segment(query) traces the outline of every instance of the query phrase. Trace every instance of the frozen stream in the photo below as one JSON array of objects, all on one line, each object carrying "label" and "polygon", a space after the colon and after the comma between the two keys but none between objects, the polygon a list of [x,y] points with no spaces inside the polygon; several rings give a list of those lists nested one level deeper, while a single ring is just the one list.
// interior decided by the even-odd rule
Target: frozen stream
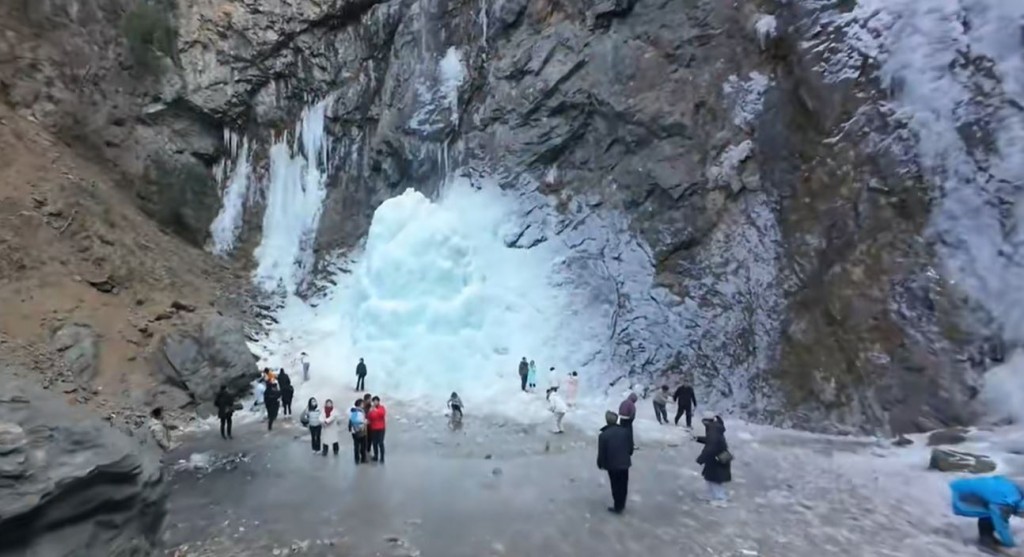
[{"label": "frozen stream", "polygon": [[448,432],[443,416],[410,414],[403,408],[391,407],[387,466],[353,466],[346,444],[340,458],[312,456],[303,430],[291,422],[270,435],[255,426],[243,427],[229,443],[209,434],[186,445],[175,457],[187,459],[192,452],[247,453],[249,460],[204,474],[178,472],[175,477],[166,543],[182,556],[276,555],[293,550],[302,555],[479,557],[533,555],[564,556],[676,555],[725,557],[912,556],[930,557],[982,555],[962,542],[974,535],[974,522],[950,516],[947,483],[952,476],[926,471],[927,451],[919,443],[905,450],[863,439],[841,439],[732,424],[728,433],[736,455],[731,505],[719,510],[700,501],[704,487],[694,460],[700,450],[683,429],[657,425],[650,420],[648,404],[643,404],[638,436],[642,449],[635,455],[627,513],[619,518],[604,511],[611,500],[604,475],[595,468],[594,431],[574,419],[564,437],[547,433],[547,426],[530,426],[500,419],[469,416],[463,433]]}]

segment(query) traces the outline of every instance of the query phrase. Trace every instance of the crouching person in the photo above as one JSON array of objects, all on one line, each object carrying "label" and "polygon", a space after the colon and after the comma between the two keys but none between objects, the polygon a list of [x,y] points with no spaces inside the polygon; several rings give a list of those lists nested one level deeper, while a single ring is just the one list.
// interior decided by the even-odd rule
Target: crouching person
[{"label": "crouching person", "polygon": [[950,483],[953,513],[958,516],[978,518],[979,545],[987,549],[996,550],[1002,547],[1015,547],[1015,542],[1010,529],[1009,518],[1013,515],[1024,516],[1024,495],[1018,485],[1001,475],[992,477],[968,478],[956,480]]}]

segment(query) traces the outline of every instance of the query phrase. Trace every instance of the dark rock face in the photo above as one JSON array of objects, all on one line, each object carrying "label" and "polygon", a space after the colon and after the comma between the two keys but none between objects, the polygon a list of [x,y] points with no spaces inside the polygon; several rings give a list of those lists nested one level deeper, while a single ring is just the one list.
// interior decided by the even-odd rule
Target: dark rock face
[{"label": "dark rock face", "polygon": [[195,402],[201,405],[200,412],[212,413],[212,403],[221,385],[226,385],[233,396],[240,397],[248,393],[251,383],[259,376],[256,360],[248,348],[243,323],[237,320],[214,315],[193,330],[178,331],[169,334],[160,341],[158,350],[153,356],[155,366],[172,384],[188,391]]},{"label": "dark rock face", "polygon": [[4,392],[0,396],[0,555],[13,557],[26,555],[143,557],[151,555],[156,549],[166,510],[167,493],[158,457],[107,424],[73,410],[57,397],[4,377]]},{"label": "dark rock face", "polygon": [[[509,244],[526,249],[544,242],[562,243],[572,252],[565,265],[609,340],[605,357],[616,370],[609,383],[692,378],[702,398],[761,421],[833,432],[885,429],[900,433],[969,424],[983,369],[1003,358],[1003,328],[943,270],[941,252],[964,242],[942,240],[928,232],[942,189],[918,162],[915,135],[888,104],[892,91],[880,88],[876,56],[848,37],[866,26],[842,3],[811,0],[730,4],[710,0],[594,1],[331,0],[327,1],[242,0],[223,5],[197,0],[175,0],[178,54],[160,78],[125,80],[123,40],[110,30],[121,12],[76,0],[77,10],[8,8],[10,19],[52,34],[28,42],[47,65],[8,62],[5,91],[15,106],[59,127],[71,114],[88,120],[89,140],[137,181],[135,191],[146,211],[198,244],[220,204],[209,172],[222,154],[221,127],[251,137],[256,177],[266,173],[266,143],[314,100],[330,98],[331,172],[315,246],[319,256],[350,248],[364,236],[376,205],[410,186],[434,195],[445,172],[464,166],[522,195],[524,228]],[[176,382],[199,381],[199,367],[199,340],[184,334],[162,344]],[[54,37],[95,63],[80,106],[61,94],[81,86],[56,69],[67,62]],[[242,246],[250,249],[259,234],[262,192],[256,191],[246,204]],[[980,175],[988,173],[982,132],[970,142]],[[968,81],[985,81],[984,72],[963,70]],[[45,91],[31,85],[31,77],[54,84]]]}]

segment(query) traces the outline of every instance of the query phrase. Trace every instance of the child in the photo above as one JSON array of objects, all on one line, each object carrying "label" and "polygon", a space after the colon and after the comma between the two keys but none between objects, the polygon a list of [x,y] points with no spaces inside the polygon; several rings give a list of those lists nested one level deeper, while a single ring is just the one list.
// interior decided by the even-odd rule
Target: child
[{"label": "child", "polygon": [[529,368],[527,380],[528,389],[532,390],[536,389],[537,383],[537,370],[535,362],[532,359],[529,364]]}]

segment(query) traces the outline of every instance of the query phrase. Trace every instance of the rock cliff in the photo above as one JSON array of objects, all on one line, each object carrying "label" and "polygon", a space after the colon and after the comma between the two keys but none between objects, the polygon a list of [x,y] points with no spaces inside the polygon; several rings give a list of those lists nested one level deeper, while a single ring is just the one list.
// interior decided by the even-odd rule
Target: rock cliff
[{"label": "rock cliff", "polygon": [[[972,255],[1012,244],[1010,236],[968,238],[965,223],[942,217],[953,213],[947,169],[928,160],[927,131],[911,113],[913,65],[899,62],[915,46],[899,43],[915,22],[949,19],[965,42],[993,19],[989,12],[918,13],[914,3],[800,1],[610,0],[183,0],[154,3],[174,31],[173,49],[148,48],[158,71],[142,80],[122,23],[142,3],[126,1],[105,5],[79,0],[61,8],[45,3],[0,14],[19,23],[0,50],[5,101],[57,127],[84,118],[85,141],[136,179],[132,188],[145,210],[198,244],[221,205],[213,179],[218,159],[238,156],[238,141],[222,141],[222,127],[251,140],[256,181],[266,170],[266,147],[313,102],[327,99],[330,171],[314,244],[318,258],[358,243],[377,204],[409,185],[434,194],[447,172],[461,167],[522,194],[524,231],[509,242],[523,248],[549,241],[564,242],[574,253],[567,265],[607,321],[610,357],[630,381],[692,375],[702,396],[763,421],[829,431],[888,428],[902,432],[968,423],[983,369],[1002,360],[1007,341],[1015,342],[1013,310],[1000,312],[996,285],[963,264]],[[995,115],[1019,119],[1020,90],[991,68],[1011,63],[980,46],[961,55],[951,48],[925,63],[950,70],[968,109],[938,123],[962,136],[964,173],[989,172],[982,184],[1019,184],[1019,167],[993,171],[1003,145],[987,119]],[[265,191],[247,192],[238,257],[245,257],[258,237]],[[970,203],[1004,208],[980,217],[1006,229],[1013,187],[1004,185]],[[33,61],[2,54],[33,52]]]}]

